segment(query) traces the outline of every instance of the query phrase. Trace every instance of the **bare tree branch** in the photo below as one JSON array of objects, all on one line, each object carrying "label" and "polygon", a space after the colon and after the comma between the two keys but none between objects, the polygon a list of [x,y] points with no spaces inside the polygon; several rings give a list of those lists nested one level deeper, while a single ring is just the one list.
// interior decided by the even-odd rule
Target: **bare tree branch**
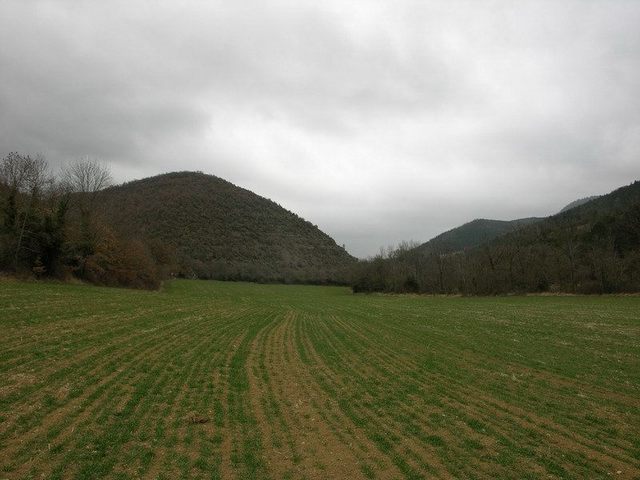
[{"label": "bare tree branch", "polygon": [[101,161],[87,157],[83,157],[70,165],[63,173],[63,180],[71,191],[92,194],[96,193],[111,185],[112,179],[109,167]]}]

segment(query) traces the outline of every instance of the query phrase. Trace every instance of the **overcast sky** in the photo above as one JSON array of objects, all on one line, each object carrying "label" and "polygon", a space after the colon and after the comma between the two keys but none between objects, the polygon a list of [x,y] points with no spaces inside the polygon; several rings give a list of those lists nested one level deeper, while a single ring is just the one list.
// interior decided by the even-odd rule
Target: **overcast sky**
[{"label": "overcast sky", "polygon": [[508,219],[552,214],[575,198],[604,193],[640,178],[640,1],[378,1],[122,1],[0,1],[0,156],[12,151],[43,154],[55,168],[84,154],[109,162],[117,182],[178,170],[202,170],[268,197],[316,224],[356,256],[373,255],[379,247],[405,240],[423,241],[474,218]]}]

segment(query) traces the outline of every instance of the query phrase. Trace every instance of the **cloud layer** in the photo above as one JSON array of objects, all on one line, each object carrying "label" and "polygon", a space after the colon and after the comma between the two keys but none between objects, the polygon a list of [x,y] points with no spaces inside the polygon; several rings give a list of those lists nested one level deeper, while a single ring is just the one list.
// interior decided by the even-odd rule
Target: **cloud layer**
[{"label": "cloud layer", "polygon": [[116,179],[123,181],[173,170],[199,170],[215,174],[272,199],[314,222],[359,257],[375,253],[379,247],[408,239],[422,241],[472,218],[508,218],[551,214],[575,198],[606,192],[640,177],[640,3],[633,1],[581,1],[569,2],[444,1],[346,2],[123,2],[7,1],[0,3],[0,155],[12,150],[44,154],[55,166],[87,154],[110,162]]}]

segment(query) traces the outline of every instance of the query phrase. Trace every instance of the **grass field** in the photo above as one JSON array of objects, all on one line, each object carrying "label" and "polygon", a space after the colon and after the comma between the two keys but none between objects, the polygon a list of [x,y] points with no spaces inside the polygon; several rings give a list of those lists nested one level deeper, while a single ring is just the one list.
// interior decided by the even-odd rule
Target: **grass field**
[{"label": "grass field", "polygon": [[344,478],[640,478],[640,297],[547,297],[449,298],[353,295],[345,288],[174,281],[158,293],[71,285],[1,281],[0,292],[0,479],[179,478],[313,479]]}]

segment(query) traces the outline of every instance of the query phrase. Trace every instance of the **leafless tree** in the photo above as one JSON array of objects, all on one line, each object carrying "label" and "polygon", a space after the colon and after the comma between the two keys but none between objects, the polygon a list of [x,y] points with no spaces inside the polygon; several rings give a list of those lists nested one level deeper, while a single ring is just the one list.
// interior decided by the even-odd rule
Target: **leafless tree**
[{"label": "leafless tree", "polygon": [[84,157],[76,161],[66,168],[63,174],[63,181],[72,192],[88,194],[88,199],[92,201],[96,193],[111,185],[112,179],[109,167],[101,161],[88,157]]},{"label": "leafless tree", "polygon": [[46,161],[43,156],[39,155],[33,157],[12,152],[3,158],[0,168],[0,178],[5,185],[16,192],[39,194],[46,186],[51,181],[48,177],[48,166]]},{"label": "leafless tree", "polygon": [[96,230],[92,224],[99,192],[111,185],[112,179],[109,167],[101,161],[88,157],[84,157],[70,164],[63,172],[63,182],[68,191],[79,194],[74,196],[74,204],[78,207],[80,215],[82,243],[85,256],[93,253],[97,241]]},{"label": "leafless tree", "polygon": [[9,189],[11,217],[9,228],[14,228],[17,233],[14,252],[14,264],[17,269],[20,252],[22,248],[25,235],[27,222],[33,210],[36,206],[44,190],[54,182],[48,172],[48,165],[43,156],[39,155],[33,157],[13,152],[4,157],[0,165],[0,181]]}]

